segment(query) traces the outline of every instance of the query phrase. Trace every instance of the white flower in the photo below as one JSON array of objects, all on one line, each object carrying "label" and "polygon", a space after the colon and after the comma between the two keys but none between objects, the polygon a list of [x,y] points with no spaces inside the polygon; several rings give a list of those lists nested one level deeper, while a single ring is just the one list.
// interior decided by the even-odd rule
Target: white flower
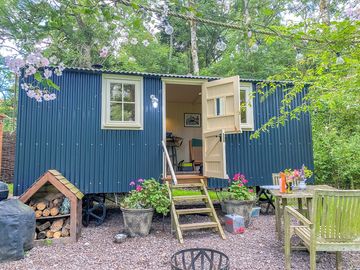
[{"label": "white flower", "polygon": [[30,90],[26,92],[27,96],[30,98],[34,98],[36,96],[36,92],[34,90]]},{"label": "white flower", "polygon": [[138,42],[137,38],[132,38],[130,41],[131,44],[134,45],[138,44]]},{"label": "white flower", "polygon": [[62,63],[61,62],[58,66],[58,69],[62,72],[65,68],[64,64]]},{"label": "white flower", "polygon": [[50,95],[50,100],[55,100],[56,99],[56,95],[57,94],[53,93],[51,94]]},{"label": "white flower", "polygon": [[44,102],[45,101],[50,101],[50,95],[46,93],[46,94],[43,95]]},{"label": "white flower", "polygon": [[135,57],[131,57],[133,56],[129,57],[128,61],[129,59],[129,62],[135,62],[136,61]]},{"label": "white flower", "polygon": [[149,41],[147,40],[143,40],[142,44],[146,47],[149,45]]},{"label": "white flower", "polygon": [[47,79],[52,76],[52,71],[49,69],[45,69],[44,73],[44,77]]},{"label": "white flower", "polygon": [[55,75],[60,76],[62,75],[62,71],[58,68],[54,68],[56,69],[54,71]]},{"label": "white flower", "polygon": [[29,85],[25,83],[22,83],[21,86],[22,89],[26,91],[29,90]]},{"label": "white flower", "polygon": [[50,63],[55,64],[59,63],[58,62],[58,58],[55,56],[51,56],[49,59]]}]

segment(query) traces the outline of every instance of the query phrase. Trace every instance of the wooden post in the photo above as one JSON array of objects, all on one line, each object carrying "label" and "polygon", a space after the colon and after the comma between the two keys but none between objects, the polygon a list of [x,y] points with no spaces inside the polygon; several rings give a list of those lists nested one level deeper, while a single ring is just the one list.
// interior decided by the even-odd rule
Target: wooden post
[{"label": "wooden post", "polygon": [[1,177],[2,161],[2,153],[3,137],[3,119],[7,116],[3,114],[0,114],[0,177]]}]

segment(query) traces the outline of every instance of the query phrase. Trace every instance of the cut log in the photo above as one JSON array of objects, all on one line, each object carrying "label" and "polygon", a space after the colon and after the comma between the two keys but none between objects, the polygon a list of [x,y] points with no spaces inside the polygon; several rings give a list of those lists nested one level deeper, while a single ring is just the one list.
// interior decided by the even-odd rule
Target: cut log
[{"label": "cut log", "polygon": [[45,239],[46,237],[46,232],[44,231],[42,231],[37,234],[37,239]]},{"label": "cut log", "polygon": [[46,237],[49,238],[53,238],[54,232],[50,231],[52,230],[47,230],[46,233]]},{"label": "cut log", "polygon": [[70,235],[70,231],[64,227],[63,227],[61,231],[61,236],[64,237],[68,237]]},{"label": "cut log", "polygon": [[47,208],[43,210],[42,215],[42,216],[47,217],[49,216],[51,212],[49,208]]},{"label": "cut log", "polygon": [[38,218],[42,216],[42,211],[40,210],[36,210],[35,213],[35,217]]},{"label": "cut log", "polygon": [[50,193],[45,196],[45,200],[50,201],[54,201],[52,200],[58,199],[64,197],[64,195],[60,192],[56,193]]},{"label": "cut log", "polygon": [[60,232],[62,231],[57,231],[53,233],[53,238],[56,239],[60,238],[62,233]]},{"label": "cut log", "polygon": [[38,231],[40,232],[45,230],[49,228],[51,225],[50,221],[48,221],[42,224],[37,226]]},{"label": "cut log", "polygon": [[52,201],[53,207],[58,206],[60,206],[63,200],[63,198],[59,198],[55,199]]},{"label": "cut log", "polygon": [[50,209],[50,212],[51,216],[55,216],[59,214],[59,208],[58,207],[54,207]]},{"label": "cut log", "polygon": [[63,226],[64,222],[64,219],[58,219],[54,221],[51,226],[50,229],[52,232],[56,232],[61,230]]},{"label": "cut log", "polygon": [[70,224],[70,218],[67,218],[65,222],[63,227],[69,230],[70,230],[71,227],[70,226],[71,222]]},{"label": "cut log", "polygon": [[37,209],[42,211],[43,210],[46,208],[48,203],[46,203],[48,202],[44,200],[39,202],[38,202],[36,206],[37,206]]}]

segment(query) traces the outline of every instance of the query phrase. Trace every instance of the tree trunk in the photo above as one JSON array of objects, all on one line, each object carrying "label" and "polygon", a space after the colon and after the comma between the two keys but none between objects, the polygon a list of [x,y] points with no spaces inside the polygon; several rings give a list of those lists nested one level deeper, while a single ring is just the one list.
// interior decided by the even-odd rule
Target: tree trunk
[{"label": "tree trunk", "polygon": [[320,10],[320,16],[321,22],[326,24],[329,25],[330,23],[330,4],[329,0],[320,0],[319,8]]},{"label": "tree trunk", "polygon": [[[196,21],[192,20],[190,20],[190,24],[191,44],[191,52],[193,67],[193,71],[194,75],[199,75],[199,64],[198,57],[197,38],[197,31],[196,27],[197,27]],[[193,7],[194,5],[194,0],[189,0],[189,7]],[[194,15],[191,11],[190,15],[192,16]]]}]

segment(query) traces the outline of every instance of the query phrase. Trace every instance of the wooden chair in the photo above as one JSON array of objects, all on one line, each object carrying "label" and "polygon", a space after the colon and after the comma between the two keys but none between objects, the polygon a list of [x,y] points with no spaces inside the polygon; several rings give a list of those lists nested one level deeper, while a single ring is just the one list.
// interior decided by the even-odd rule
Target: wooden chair
[{"label": "wooden chair", "polygon": [[202,146],[202,140],[193,138],[194,139],[189,140],[189,145],[190,159],[192,163],[193,161],[194,170],[195,172],[195,167],[198,166],[202,165],[203,161]]},{"label": "wooden chair", "polygon": [[[360,190],[343,191],[339,190],[316,190],[312,202],[312,210],[310,220],[302,215],[292,207],[286,206],[284,215],[285,221],[285,257],[286,269],[291,269],[291,251],[290,240],[293,235],[297,235],[303,241],[305,246],[310,251],[310,270],[316,270],[316,252],[321,251],[336,252],[336,265],[337,269],[341,269],[341,251],[360,251]],[[301,224],[294,226],[290,224],[290,217],[294,218]]]}]

